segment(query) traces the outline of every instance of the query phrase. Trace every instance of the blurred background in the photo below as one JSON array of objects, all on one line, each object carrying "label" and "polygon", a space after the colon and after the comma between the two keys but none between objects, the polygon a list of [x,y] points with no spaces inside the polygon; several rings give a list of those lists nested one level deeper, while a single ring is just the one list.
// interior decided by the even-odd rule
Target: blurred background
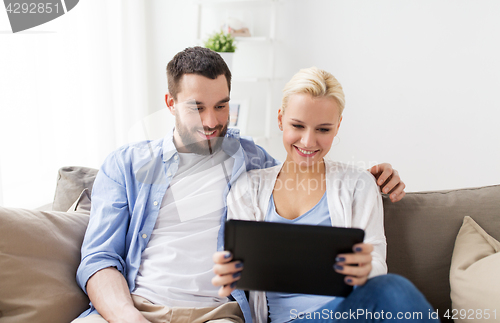
[{"label": "blurred background", "polygon": [[12,34],[5,10],[0,9],[0,206],[34,208],[52,201],[59,167],[73,165],[99,168],[105,157],[114,149],[128,142],[162,137],[173,124],[172,118],[165,108],[164,95],[167,91],[165,66],[175,54],[187,47],[203,44],[210,34],[228,24],[247,29],[246,37],[238,37],[232,66],[233,80],[232,103],[239,105],[238,127],[280,160],[285,158],[276,118],[281,99],[281,90],[289,78],[301,68],[316,66],[334,74],[343,85],[346,95],[346,106],[339,136],[330,153],[330,158],[366,168],[381,162],[390,162],[400,173],[409,191],[438,190],[500,184],[500,97],[500,2],[496,0],[405,0],[356,0],[350,1],[328,0],[202,0],[84,0],[64,16],[24,32]]}]

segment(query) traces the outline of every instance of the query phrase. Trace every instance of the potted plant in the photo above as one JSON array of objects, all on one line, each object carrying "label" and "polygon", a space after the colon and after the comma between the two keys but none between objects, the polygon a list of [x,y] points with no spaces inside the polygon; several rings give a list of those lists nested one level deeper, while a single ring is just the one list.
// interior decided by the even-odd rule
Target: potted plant
[{"label": "potted plant", "polygon": [[219,31],[221,32],[216,32],[209,37],[207,41],[205,41],[204,46],[210,49],[219,53],[225,61],[229,68],[231,69],[233,56],[236,49],[235,43],[235,39],[230,33],[226,33],[223,31]]}]

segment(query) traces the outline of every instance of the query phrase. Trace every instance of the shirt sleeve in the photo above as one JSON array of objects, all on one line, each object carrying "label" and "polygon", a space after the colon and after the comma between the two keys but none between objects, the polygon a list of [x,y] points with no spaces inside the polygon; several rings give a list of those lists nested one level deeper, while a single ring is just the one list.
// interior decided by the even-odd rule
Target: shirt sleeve
[{"label": "shirt sleeve", "polygon": [[258,193],[256,187],[256,183],[252,181],[257,175],[253,172],[244,172],[238,179],[230,190],[227,199],[227,220],[235,219],[239,220],[258,221],[261,216],[261,212],[257,204],[257,197]]},{"label": "shirt sleeve", "polygon": [[110,267],[116,267],[125,277],[125,262],[126,236],[130,217],[123,173],[120,169],[122,164],[118,162],[115,154],[111,154],[106,160],[96,176],[92,191],[92,204],[90,218],[82,246],[81,253],[82,259],[77,271],[77,281],[80,287],[86,292],[86,285],[89,278],[99,270]]},{"label": "shirt sleeve", "polygon": [[247,171],[254,169],[260,169],[272,167],[281,164],[281,162],[274,158],[263,148],[255,144],[253,140],[249,137],[242,137],[240,140],[242,146],[247,155],[248,160],[247,163]]},{"label": "shirt sleeve", "polygon": [[352,227],[363,228],[365,232],[364,242],[373,245],[374,249],[372,253],[372,270],[370,273],[369,278],[387,273],[386,256],[386,241],[384,229],[383,207],[381,194],[374,177],[368,171],[363,171],[358,178],[353,194],[352,215]]},{"label": "shirt sleeve", "polygon": [[[228,220],[232,219],[252,221],[263,221],[265,214],[262,213],[259,207],[258,203],[260,179],[259,177],[261,170],[256,170],[243,173],[238,179],[229,192],[227,200],[228,201],[227,216]],[[268,313],[265,293],[261,291],[250,291],[249,305],[252,310],[252,317],[254,322],[267,322],[267,315]]]}]

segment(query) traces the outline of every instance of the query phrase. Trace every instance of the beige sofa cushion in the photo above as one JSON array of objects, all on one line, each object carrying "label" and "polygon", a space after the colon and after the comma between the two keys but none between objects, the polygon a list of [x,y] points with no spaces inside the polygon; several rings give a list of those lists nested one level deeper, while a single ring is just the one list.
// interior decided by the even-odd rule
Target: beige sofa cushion
[{"label": "beige sofa cushion", "polygon": [[67,323],[76,317],[88,307],[88,298],[77,285],[75,280],[76,270],[80,260],[80,251],[81,245],[88,221],[88,215],[82,213],[50,212],[0,207],[0,322],[5,323]]},{"label": "beige sofa cushion", "polygon": [[[467,216],[464,220],[456,240],[452,258],[450,273],[451,296],[454,312],[449,314],[456,316],[455,322],[490,322],[500,320],[500,281],[499,277],[500,265],[500,242],[495,239],[486,233],[472,218]],[[487,320],[485,316],[489,317]]]},{"label": "beige sofa cushion", "polygon": [[[441,315],[451,308],[449,275],[454,243],[465,216],[470,216],[495,239],[500,240],[500,185],[445,191],[421,192],[409,193],[400,202],[392,203],[388,198],[384,196],[384,205],[385,227],[388,247],[387,252],[387,260],[389,272],[399,274],[406,277],[414,283]],[[449,321],[443,318],[443,322]]]}]

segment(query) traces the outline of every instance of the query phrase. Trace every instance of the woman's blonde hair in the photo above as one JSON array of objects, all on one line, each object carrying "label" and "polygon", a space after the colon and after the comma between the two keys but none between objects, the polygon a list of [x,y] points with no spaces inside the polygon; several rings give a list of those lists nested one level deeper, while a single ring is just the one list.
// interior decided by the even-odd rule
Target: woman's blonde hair
[{"label": "woman's blonde hair", "polygon": [[292,77],[292,78],[285,86],[283,90],[283,95],[281,109],[283,114],[290,96],[296,94],[309,94],[313,97],[331,97],[338,103],[340,116],[341,116],[345,105],[345,96],[341,85],[333,75],[316,67],[309,67],[311,68],[302,69]]}]

